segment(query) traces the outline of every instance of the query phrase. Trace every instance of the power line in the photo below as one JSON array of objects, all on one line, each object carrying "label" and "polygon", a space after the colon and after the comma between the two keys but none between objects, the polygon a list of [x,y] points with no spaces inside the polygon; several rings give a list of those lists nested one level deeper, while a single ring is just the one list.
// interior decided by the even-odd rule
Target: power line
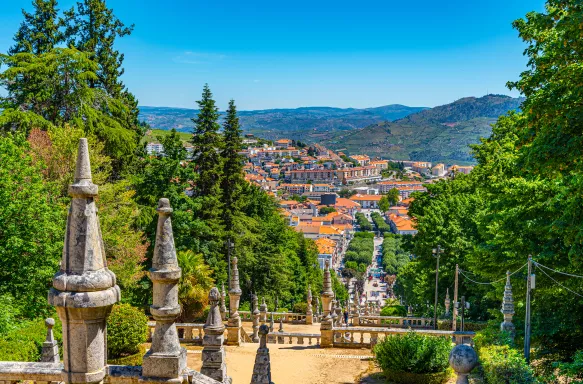
[{"label": "power line", "polygon": [[536,265],[544,268],[551,271],[564,275],[572,277],[581,278],[583,278],[583,276],[579,275],[572,274],[564,272],[559,271],[543,265],[537,262],[534,262]]},{"label": "power line", "polygon": [[[497,283],[505,280],[507,278],[505,277],[504,277],[495,281],[489,282],[479,282],[472,279],[467,276],[462,269],[459,269],[460,274],[461,274],[467,279],[472,282],[476,284],[485,285],[489,285]],[[528,264],[526,262],[525,264],[510,274],[510,276],[511,276],[518,272],[522,269]]]},{"label": "power line", "polygon": [[556,283],[563,288],[579,297],[583,298],[583,295],[576,292],[568,288],[546,273],[543,269],[540,268],[538,263],[535,263],[535,266],[539,267],[538,269],[548,277]]}]

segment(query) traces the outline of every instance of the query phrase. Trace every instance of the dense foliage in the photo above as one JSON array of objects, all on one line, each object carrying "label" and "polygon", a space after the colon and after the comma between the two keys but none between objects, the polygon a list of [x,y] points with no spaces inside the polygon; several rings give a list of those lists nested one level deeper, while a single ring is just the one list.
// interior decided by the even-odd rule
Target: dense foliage
[{"label": "dense foliage", "polygon": [[[15,361],[36,362],[40,360],[42,353],[42,345],[46,338],[47,330],[44,319],[38,318],[39,319],[23,321],[19,323],[13,323],[12,328],[8,331],[0,334],[0,361]],[[60,347],[60,351],[62,351],[62,324],[55,315],[55,325],[53,329],[54,336]],[[0,309],[5,309],[1,306]]]},{"label": "dense foliage", "polygon": [[392,275],[399,273],[400,269],[410,262],[410,254],[403,248],[402,241],[403,243],[402,236],[399,235],[385,234],[382,245],[382,265],[385,272]]},{"label": "dense foliage", "polygon": [[495,345],[487,347],[480,348],[480,361],[484,374],[485,382],[489,384],[527,384],[536,382],[534,376],[533,371],[526,363],[521,353],[517,350],[506,345],[500,346]]},{"label": "dense foliage", "polygon": [[435,374],[444,373],[436,379],[440,382],[447,377],[448,363],[449,354],[452,348],[451,341],[444,338],[421,335],[412,331],[404,335],[389,335],[374,347],[374,351],[376,362],[385,373],[391,375],[391,380],[397,378],[398,382],[407,382],[399,380],[398,376],[407,377],[406,373],[421,374]]},{"label": "dense foliage", "polygon": [[374,248],[374,241],[372,236],[362,236],[368,234],[364,233],[356,233],[354,238],[350,242],[344,256],[345,263],[353,262],[357,264],[359,269],[363,265],[366,270],[366,267],[372,263],[372,260]]},{"label": "dense foliage", "polygon": [[382,215],[377,212],[373,212],[372,214],[371,212],[371,217],[375,225],[375,226],[380,233],[383,234],[391,232],[391,228],[389,224],[387,223]]}]

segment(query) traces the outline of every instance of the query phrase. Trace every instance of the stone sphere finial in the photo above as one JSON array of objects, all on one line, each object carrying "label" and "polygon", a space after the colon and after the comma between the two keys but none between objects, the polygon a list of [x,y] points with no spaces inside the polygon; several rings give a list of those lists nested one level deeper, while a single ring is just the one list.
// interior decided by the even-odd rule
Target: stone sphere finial
[{"label": "stone sphere finial", "polygon": [[449,360],[449,365],[454,371],[458,377],[456,384],[464,384],[469,383],[468,379],[468,375],[477,364],[478,359],[475,351],[472,347],[468,345],[461,344],[455,346],[450,353]]},{"label": "stone sphere finial", "polygon": [[48,328],[52,328],[55,324],[55,320],[52,318],[49,318],[45,319],[45,324]]},{"label": "stone sphere finial", "polygon": [[269,332],[269,326],[265,324],[264,324],[259,327],[259,331],[258,331],[260,335],[267,335]]}]

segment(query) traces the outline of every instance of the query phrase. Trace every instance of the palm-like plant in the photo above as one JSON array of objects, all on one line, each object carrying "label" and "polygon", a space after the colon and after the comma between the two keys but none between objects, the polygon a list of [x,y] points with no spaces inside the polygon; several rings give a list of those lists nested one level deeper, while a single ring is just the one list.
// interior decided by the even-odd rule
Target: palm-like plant
[{"label": "palm-like plant", "polygon": [[180,317],[180,321],[192,321],[197,318],[201,317],[208,302],[208,294],[210,290],[214,285],[214,280],[212,277],[212,272],[208,265],[204,263],[203,254],[188,251],[180,251],[177,256],[179,265],[182,269],[182,275],[179,285],[179,299],[182,310]]}]

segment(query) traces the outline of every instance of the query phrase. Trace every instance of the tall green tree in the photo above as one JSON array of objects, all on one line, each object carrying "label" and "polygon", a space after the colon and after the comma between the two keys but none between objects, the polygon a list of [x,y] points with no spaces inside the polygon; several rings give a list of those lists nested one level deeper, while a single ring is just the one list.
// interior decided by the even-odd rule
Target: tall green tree
[{"label": "tall green tree", "polygon": [[134,26],[127,26],[123,23],[113,14],[113,10],[107,7],[105,0],[85,0],[77,3],[75,7],[65,11],[65,18],[67,25],[65,32],[67,43],[82,51],[89,53],[91,59],[98,63],[97,79],[90,79],[89,84],[91,88],[100,87],[113,97],[120,98],[125,88],[119,77],[124,73],[123,65],[124,55],[114,48],[115,42],[117,38],[131,34]]},{"label": "tall green tree", "polygon": [[234,224],[235,218],[240,215],[241,204],[240,199],[242,191],[242,186],[245,181],[243,177],[243,159],[240,153],[242,145],[241,130],[234,100],[230,100],[227,114],[223,126],[224,144],[221,153],[223,167],[222,168],[222,175],[221,184],[223,211],[222,219],[227,232],[232,231]]},{"label": "tall green tree", "polygon": [[63,22],[58,16],[57,0],[33,0],[32,4],[34,11],[28,12],[22,8],[22,14],[24,19],[21,23],[20,27],[14,37],[15,45],[10,48],[8,52],[11,55],[24,52],[37,55],[49,52],[64,40],[64,36],[62,30]]},{"label": "tall green tree", "polygon": [[201,100],[197,102],[199,109],[198,115],[193,121],[195,125],[193,135],[191,142],[193,146],[193,161],[198,177],[196,183],[195,196],[204,198],[205,202],[205,206],[202,213],[205,220],[217,220],[220,215],[220,207],[222,167],[220,152],[223,145],[219,132],[220,126],[218,122],[219,114],[216,104],[208,84],[204,86]]}]

